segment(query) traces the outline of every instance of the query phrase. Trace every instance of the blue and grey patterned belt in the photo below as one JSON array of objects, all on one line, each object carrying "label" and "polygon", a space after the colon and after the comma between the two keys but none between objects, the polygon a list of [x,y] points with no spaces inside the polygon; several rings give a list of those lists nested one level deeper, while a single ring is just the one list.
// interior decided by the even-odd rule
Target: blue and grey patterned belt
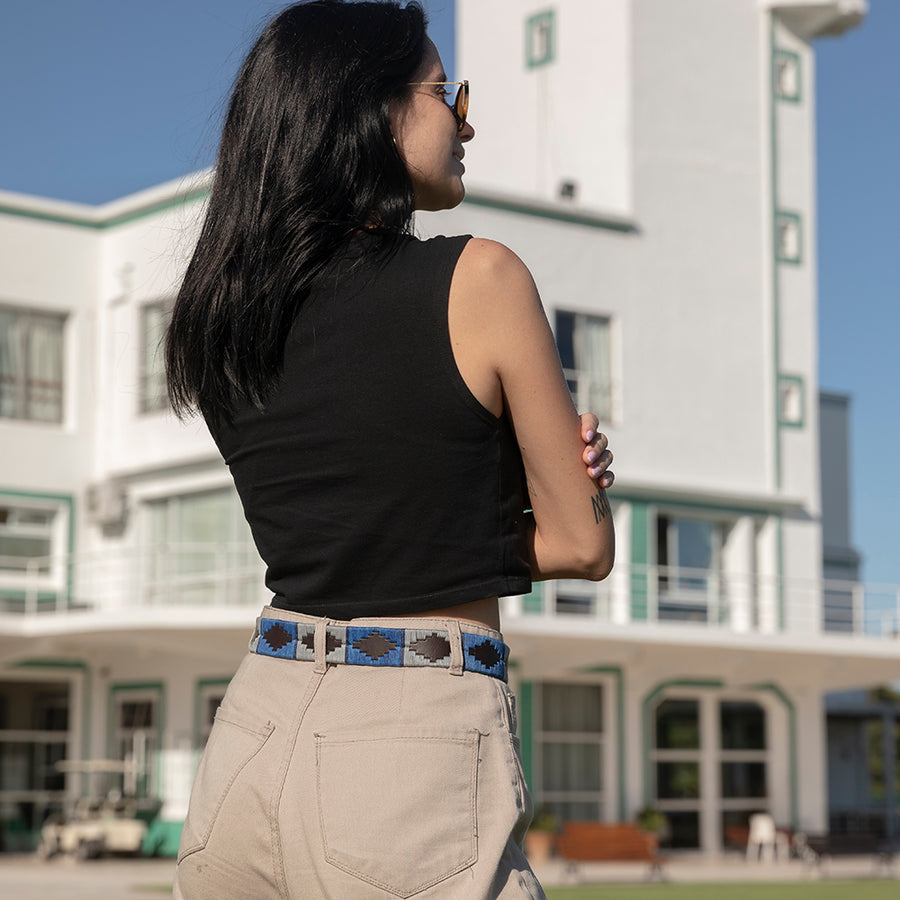
[{"label": "blue and grey patterned belt", "polygon": [[[378,626],[353,626],[327,625],[325,629],[325,663],[376,666],[422,666],[450,668],[452,655],[450,633],[445,630],[429,628],[393,628]],[[259,617],[249,649],[257,654],[284,659],[315,661],[315,624],[263,617]],[[466,632],[461,625],[460,632],[463,670],[491,676],[506,682],[509,647],[502,641],[480,634]]]}]

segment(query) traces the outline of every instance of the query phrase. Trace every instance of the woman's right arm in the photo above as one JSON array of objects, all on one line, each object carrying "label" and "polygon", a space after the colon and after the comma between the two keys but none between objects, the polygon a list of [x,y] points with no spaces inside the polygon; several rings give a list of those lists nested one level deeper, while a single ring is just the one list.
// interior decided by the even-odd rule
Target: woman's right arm
[{"label": "woman's right arm", "polygon": [[586,452],[581,420],[575,410],[560,364],[555,341],[529,270],[511,250],[496,242],[474,239],[466,245],[453,278],[450,297],[450,334],[458,367],[476,397],[496,414],[505,409],[513,426],[524,463],[533,516],[529,537],[533,579],[576,577],[600,580],[610,572],[614,559],[614,529],[607,494],[588,473],[583,456]]}]

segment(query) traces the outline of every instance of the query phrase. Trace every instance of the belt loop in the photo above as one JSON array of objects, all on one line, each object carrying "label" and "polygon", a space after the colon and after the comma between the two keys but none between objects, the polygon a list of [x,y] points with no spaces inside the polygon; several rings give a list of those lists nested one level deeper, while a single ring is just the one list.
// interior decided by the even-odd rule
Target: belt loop
[{"label": "belt loop", "polygon": [[450,649],[451,655],[449,672],[452,675],[462,676],[464,671],[464,659],[461,634],[459,621],[455,619],[448,619],[448,633],[450,644]]},{"label": "belt loop", "polygon": [[315,661],[314,672],[317,674],[324,674],[327,668],[325,659],[326,653],[326,633],[327,619],[321,618],[316,621],[314,637],[314,649]]}]

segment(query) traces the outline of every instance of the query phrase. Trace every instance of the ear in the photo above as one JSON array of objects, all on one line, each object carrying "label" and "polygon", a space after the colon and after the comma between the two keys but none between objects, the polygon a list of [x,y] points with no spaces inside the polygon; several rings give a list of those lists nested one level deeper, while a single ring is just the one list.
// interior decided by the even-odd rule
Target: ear
[{"label": "ear", "polygon": [[407,111],[407,106],[406,102],[400,99],[392,99],[389,104],[389,124],[394,145],[402,155],[401,147],[404,122]]}]

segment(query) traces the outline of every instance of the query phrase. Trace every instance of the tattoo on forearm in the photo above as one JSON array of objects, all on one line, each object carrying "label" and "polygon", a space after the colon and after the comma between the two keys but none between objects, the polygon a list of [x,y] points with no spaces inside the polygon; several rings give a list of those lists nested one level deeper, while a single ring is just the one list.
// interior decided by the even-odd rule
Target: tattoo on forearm
[{"label": "tattoo on forearm", "polygon": [[611,509],[605,492],[601,489],[591,499],[595,523],[599,525],[605,518],[611,514]]}]

